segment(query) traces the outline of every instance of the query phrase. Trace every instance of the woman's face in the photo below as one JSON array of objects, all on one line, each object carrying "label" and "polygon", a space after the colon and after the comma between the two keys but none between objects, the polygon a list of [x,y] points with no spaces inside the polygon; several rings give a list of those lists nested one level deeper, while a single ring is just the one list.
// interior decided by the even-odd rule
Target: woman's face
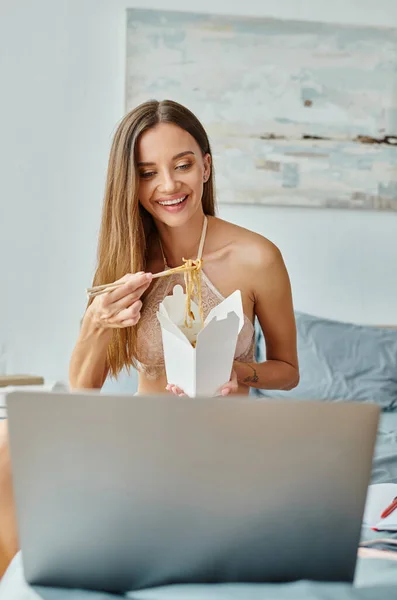
[{"label": "woman's face", "polygon": [[204,183],[210,176],[210,154],[203,155],[199,146],[194,138],[186,131],[176,125],[167,123],[161,123],[142,134],[138,142],[137,153],[137,167],[139,179],[139,199],[141,204],[155,219],[171,227],[176,227],[184,224],[198,211],[202,211],[202,196]]}]

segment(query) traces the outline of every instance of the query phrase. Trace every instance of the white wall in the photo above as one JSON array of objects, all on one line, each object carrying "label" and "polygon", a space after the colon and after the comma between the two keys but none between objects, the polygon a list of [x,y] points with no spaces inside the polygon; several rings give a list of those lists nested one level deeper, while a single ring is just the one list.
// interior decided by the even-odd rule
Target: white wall
[{"label": "white wall", "polygon": [[[69,357],[78,332],[78,322],[85,305],[85,288],[90,282],[93,270],[107,156],[112,133],[124,109],[125,6],[192,10],[364,24],[397,25],[397,3],[393,0],[277,0],[203,0],[199,3],[188,3],[184,0],[130,2],[123,0],[1,0],[0,7],[0,310],[0,341],[7,344],[9,370],[43,373],[48,378],[66,379]],[[290,271],[296,308],[325,316],[367,323],[397,323],[397,281],[395,265],[397,261],[397,215],[389,213],[231,206],[221,206],[222,216],[267,235],[281,248]]]}]

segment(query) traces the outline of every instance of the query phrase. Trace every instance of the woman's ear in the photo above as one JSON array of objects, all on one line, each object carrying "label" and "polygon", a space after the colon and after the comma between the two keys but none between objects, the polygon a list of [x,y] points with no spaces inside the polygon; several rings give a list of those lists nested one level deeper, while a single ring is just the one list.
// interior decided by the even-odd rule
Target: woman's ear
[{"label": "woman's ear", "polygon": [[211,173],[211,156],[209,153],[205,154],[203,158],[204,168],[203,178],[204,182],[208,181],[209,178]]}]

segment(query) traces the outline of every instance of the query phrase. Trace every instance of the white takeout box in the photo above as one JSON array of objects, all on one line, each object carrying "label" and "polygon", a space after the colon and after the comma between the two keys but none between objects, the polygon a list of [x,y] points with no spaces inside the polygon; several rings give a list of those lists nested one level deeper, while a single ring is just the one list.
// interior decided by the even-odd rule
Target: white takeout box
[{"label": "white takeout box", "polygon": [[[206,318],[202,329],[198,306],[192,301],[191,306],[195,319],[191,328],[184,327],[186,299],[182,286],[176,285],[173,289],[173,294],[166,297],[160,305],[157,314],[161,327],[167,381],[181,388],[190,397],[215,395],[221,386],[229,381],[233,366],[234,357],[238,336],[244,323],[244,317],[241,294],[240,290],[236,291],[211,310]],[[195,347],[190,343],[196,341]]]}]

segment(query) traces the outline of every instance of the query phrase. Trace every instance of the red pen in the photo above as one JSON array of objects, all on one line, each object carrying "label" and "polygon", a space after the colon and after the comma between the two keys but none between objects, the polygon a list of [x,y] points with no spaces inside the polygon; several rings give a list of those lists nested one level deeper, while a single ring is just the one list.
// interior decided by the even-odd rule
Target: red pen
[{"label": "red pen", "polygon": [[397,509],[397,497],[394,498],[394,499],[388,507],[383,511],[381,515],[381,519],[384,519]]}]

